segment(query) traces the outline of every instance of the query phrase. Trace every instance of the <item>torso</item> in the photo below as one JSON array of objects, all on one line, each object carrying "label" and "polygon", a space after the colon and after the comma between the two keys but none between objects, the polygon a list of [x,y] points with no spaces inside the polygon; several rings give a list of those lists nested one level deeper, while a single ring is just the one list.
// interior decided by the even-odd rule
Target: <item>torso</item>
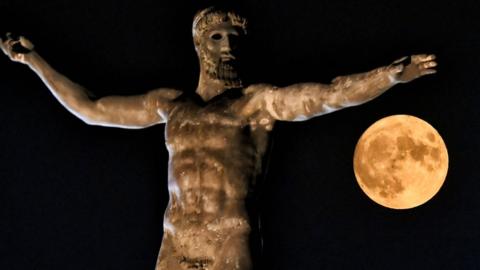
[{"label": "torso", "polygon": [[208,102],[204,102],[194,95],[177,97],[168,116],[165,132],[167,146],[169,153],[169,172],[168,185],[170,200],[164,219],[164,232],[175,251],[183,256],[185,261],[203,260],[212,264],[217,255],[224,247],[226,241],[234,235],[248,239],[250,231],[250,224],[245,205],[245,200],[257,177],[261,170],[261,161],[267,145],[267,135],[273,124],[270,118],[245,108],[249,103],[249,96],[243,94],[241,90],[228,90]]}]

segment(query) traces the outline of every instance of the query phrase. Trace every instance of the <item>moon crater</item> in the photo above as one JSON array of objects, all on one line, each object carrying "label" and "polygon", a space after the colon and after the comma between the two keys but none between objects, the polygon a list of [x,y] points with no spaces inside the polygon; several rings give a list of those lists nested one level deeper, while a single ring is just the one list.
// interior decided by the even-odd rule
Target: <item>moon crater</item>
[{"label": "moon crater", "polygon": [[445,179],[448,168],[448,155],[445,144],[436,130],[426,122],[416,117],[405,115],[396,115],[381,119],[368,128],[361,137],[355,150],[354,161],[354,169],[358,184],[370,199],[384,206],[396,209],[405,209],[415,207],[424,203],[433,197],[441,187]]}]

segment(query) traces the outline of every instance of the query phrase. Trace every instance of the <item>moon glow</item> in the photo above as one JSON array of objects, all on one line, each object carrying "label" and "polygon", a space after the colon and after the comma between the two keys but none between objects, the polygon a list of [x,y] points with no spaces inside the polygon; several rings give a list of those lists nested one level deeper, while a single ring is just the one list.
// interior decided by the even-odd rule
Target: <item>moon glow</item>
[{"label": "moon glow", "polygon": [[439,191],[445,180],[448,169],[448,153],[444,141],[436,130],[428,123],[416,117],[405,115],[394,115],[382,119],[376,122],[367,129],[360,138],[355,149],[354,160],[354,171],[358,184],[370,199],[383,206],[395,209],[409,209],[423,204],[429,200]]}]

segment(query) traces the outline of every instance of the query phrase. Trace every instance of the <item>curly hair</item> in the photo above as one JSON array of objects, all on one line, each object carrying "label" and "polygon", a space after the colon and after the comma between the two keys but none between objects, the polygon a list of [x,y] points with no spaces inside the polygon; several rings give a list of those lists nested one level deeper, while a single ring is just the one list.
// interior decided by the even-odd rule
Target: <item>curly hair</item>
[{"label": "curly hair", "polygon": [[199,39],[201,35],[214,25],[230,21],[234,27],[238,27],[242,29],[244,34],[248,33],[247,32],[247,20],[239,15],[232,11],[226,11],[219,9],[215,7],[210,7],[196,13],[193,23],[192,28],[192,33],[196,46],[199,42]]}]

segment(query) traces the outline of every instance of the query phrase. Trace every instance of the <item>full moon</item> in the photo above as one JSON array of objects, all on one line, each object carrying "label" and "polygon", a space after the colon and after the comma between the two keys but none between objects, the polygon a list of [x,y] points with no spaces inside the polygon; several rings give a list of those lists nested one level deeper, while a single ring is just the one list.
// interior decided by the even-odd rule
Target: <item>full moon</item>
[{"label": "full moon", "polygon": [[365,131],[357,143],[354,155],[354,171],[358,184],[370,199],[383,206],[395,209],[409,209],[423,204],[429,200],[439,191],[445,180],[448,169],[448,153],[444,142],[439,134],[431,125],[419,118],[407,115],[394,115],[382,119],[376,122]]}]

